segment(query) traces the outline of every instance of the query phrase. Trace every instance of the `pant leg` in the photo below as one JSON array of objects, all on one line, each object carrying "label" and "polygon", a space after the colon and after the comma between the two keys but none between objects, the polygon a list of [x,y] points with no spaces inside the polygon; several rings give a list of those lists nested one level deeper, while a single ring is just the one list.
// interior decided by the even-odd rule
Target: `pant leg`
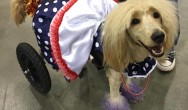
[{"label": "pant leg", "polygon": [[[180,36],[180,23],[178,23],[178,34],[177,35],[174,43],[174,46],[177,45],[179,39],[179,36]],[[176,3],[176,6],[178,8],[178,0],[171,0],[174,1]],[[177,16],[178,16],[178,22],[179,22],[179,13],[177,8]],[[174,48],[174,47],[173,48]],[[174,49],[173,50],[174,50]]]},{"label": "pant leg", "polygon": [[[178,23],[178,32],[174,42],[174,45],[169,52],[169,54],[175,51],[174,48],[177,44],[179,39],[180,33],[180,23]],[[176,3],[177,11],[178,22],[179,22],[179,18],[178,5],[178,0],[171,0]]]}]

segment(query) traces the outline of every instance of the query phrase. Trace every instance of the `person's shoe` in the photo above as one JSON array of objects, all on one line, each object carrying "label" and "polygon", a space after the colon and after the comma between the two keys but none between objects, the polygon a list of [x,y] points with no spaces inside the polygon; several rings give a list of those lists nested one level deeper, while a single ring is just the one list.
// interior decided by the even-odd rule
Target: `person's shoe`
[{"label": "person's shoe", "polygon": [[176,61],[175,57],[175,53],[176,55],[175,51],[170,52],[167,56],[168,57],[163,60],[158,60],[157,67],[159,70],[164,72],[168,72],[173,70],[175,66],[175,59]]}]

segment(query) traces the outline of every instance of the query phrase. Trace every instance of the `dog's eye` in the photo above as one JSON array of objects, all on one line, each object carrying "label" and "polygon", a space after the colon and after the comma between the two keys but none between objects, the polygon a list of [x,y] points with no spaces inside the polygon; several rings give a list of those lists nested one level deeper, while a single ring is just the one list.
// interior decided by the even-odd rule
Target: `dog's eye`
[{"label": "dog's eye", "polygon": [[160,18],[160,14],[158,12],[154,12],[153,15],[153,17],[157,19],[158,18]]},{"label": "dog's eye", "polygon": [[135,25],[140,23],[140,20],[138,19],[133,19],[131,23],[131,24]]}]

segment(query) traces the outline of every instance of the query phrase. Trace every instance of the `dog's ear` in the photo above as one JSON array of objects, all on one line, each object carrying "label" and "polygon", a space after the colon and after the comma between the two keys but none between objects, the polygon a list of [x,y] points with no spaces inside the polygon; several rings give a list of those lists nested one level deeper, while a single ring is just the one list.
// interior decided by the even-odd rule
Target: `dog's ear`
[{"label": "dog's ear", "polygon": [[[166,40],[165,45],[164,47],[165,51],[169,51],[169,49],[171,49],[174,44],[175,40],[175,37],[177,37],[179,29],[178,15],[177,11],[177,7],[176,7],[174,2],[167,0],[160,0],[155,2],[158,2],[158,4],[154,4],[158,10],[161,15],[162,19],[162,27],[164,30],[166,34]],[[156,6],[157,5],[159,6]]]},{"label": "dog's ear", "polygon": [[127,39],[128,35],[126,32],[126,31],[119,33],[116,34],[116,35],[111,31],[109,31],[105,33],[103,37],[103,49],[104,59],[104,63],[105,65],[110,67],[118,71],[120,71],[126,67],[127,67],[127,66],[130,61],[131,54],[129,53],[131,53],[130,48],[130,46]]},{"label": "dog's ear", "polygon": [[[107,66],[116,70],[117,71],[121,71],[126,68],[130,61],[131,57],[131,46],[130,37],[128,33],[127,34],[127,30],[130,26],[130,23],[132,15],[132,13],[125,12],[125,10],[129,10],[124,7],[122,5],[122,7],[118,7],[109,14],[106,19],[103,30],[102,39],[103,45],[104,63]],[[124,9],[124,11],[123,12],[123,7]]]}]

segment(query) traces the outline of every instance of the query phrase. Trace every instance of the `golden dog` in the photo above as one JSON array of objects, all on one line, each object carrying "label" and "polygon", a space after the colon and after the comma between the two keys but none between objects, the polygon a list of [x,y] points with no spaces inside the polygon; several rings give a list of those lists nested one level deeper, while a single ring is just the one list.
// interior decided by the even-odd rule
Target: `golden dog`
[{"label": "golden dog", "polygon": [[[160,58],[170,49],[174,42],[174,39],[177,34],[178,30],[178,20],[175,6],[172,1],[166,0],[129,0],[119,4],[109,13],[105,19],[102,36],[103,48],[104,59],[103,61],[105,66],[108,67],[107,74],[109,80],[110,92],[108,96],[108,100],[105,105],[107,110],[130,110],[129,106],[126,104],[126,100],[119,91],[122,82],[121,80],[121,75],[127,67],[129,63],[142,61],[146,57],[151,55],[155,58]],[[12,0],[11,6],[12,10],[13,19],[15,20],[16,24],[21,24],[24,20],[26,15],[23,4],[23,0]],[[124,77],[129,84],[130,82]]]}]

